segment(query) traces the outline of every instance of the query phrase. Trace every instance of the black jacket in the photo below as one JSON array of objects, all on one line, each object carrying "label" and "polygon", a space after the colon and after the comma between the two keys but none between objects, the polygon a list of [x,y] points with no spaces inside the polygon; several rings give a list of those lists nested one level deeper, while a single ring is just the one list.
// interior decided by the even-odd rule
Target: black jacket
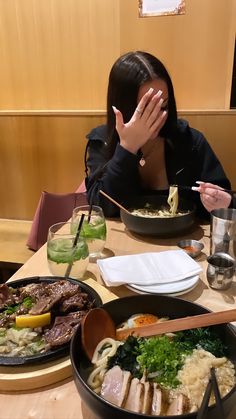
[{"label": "black jacket", "polygon": [[[132,196],[143,194],[157,193],[161,191],[146,191],[141,188],[139,172],[139,166],[140,154],[135,155],[131,153],[118,144],[112,158],[108,162],[106,157],[107,141],[107,129],[105,124],[93,129],[87,136],[88,142],[85,155],[86,171],[87,175],[86,180],[87,193],[89,202],[95,204],[100,205],[104,211],[106,217],[113,217],[119,215],[119,208],[112,204],[109,200],[99,193],[100,188],[116,200],[125,206],[126,201]],[[186,121],[180,119],[178,122],[178,129],[175,138],[165,140],[165,156],[167,176],[169,184],[175,184],[189,186],[193,186],[197,180],[214,183],[225,188],[230,189],[231,186],[219,161],[202,133],[190,127]],[[191,191],[179,191],[179,196],[195,202],[197,210],[197,215],[203,218],[209,218],[209,214],[203,206],[200,200],[199,193]],[[176,176],[176,173],[184,167],[184,169]]]}]

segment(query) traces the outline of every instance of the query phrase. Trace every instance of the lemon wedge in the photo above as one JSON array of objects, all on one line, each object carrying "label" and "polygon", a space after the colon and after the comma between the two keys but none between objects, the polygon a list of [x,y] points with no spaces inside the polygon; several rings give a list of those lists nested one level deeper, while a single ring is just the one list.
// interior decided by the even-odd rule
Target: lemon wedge
[{"label": "lemon wedge", "polygon": [[51,313],[49,312],[38,315],[24,315],[16,316],[15,321],[16,327],[23,328],[28,328],[26,327],[33,328],[42,327],[47,325],[50,324],[51,320]]}]

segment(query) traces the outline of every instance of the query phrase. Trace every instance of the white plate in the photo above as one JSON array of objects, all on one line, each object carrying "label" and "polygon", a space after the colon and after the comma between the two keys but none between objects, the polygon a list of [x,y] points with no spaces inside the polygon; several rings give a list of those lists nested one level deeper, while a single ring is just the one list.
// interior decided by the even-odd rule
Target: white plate
[{"label": "white plate", "polygon": [[193,289],[197,284],[199,280],[199,275],[195,275],[197,276],[190,277],[184,280],[176,282],[163,284],[157,284],[148,286],[131,284],[127,285],[126,286],[133,291],[141,293],[153,293],[158,294],[179,295],[187,292]]}]

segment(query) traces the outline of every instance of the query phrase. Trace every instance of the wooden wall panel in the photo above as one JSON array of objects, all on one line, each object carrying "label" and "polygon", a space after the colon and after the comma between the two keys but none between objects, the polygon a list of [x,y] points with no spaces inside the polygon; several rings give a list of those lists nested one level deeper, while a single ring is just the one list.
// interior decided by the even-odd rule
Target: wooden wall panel
[{"label": "wooden wall panel", "polygon": [[236,111],[222,112],[201,112],[185,113],[184,111],[179,114],[185,119],[188,120],[190,125],[204,133],[205,136],[220,160],[224,168],[227,175],[231,181],[233,189],[236,189],[236,168],[235,164],[236,148],[236,144],[235,140],[236,136]]},{"label": "wooden wall panel", "polygon": [[236,27],[236,0],[186,0],[186,14],[182,15],[151,17],[139,18],[137,11],[137,0],[124,1],[120,2],[121,6],[120,31],[120,44],[122,53],[132,50],[147,50],[161,59],[169,71],[174,84],[178,107],[180,109],[228,109],[230,100],[230,92],[232,76],[232,65]]},{"label": "wooden wall panel", "polygon": [[[1,172],[0,183],[0,217],[9,218],[32,219],[41,191],[46,190],[57,193],[65,193],[77,188],[84,176],[83,158],[86,133],[93,127],[105,120],[107,79],[112,64],[121,53],[137,49],[147,50],[158,56],[166,65],[173,79],[178,107],[192,124],[204,132],[219,156],[236,189],[234,164],[236,127],[236,112],[226,113],[229,103],[236,24],[236,0],[186,0],[186,14],[181,16],[138,18],[138,0],[0,0],[0,168]],[[30,114],[30,110],[41,110],[45,115]],[[52,110],[61,110],[60,115],[53,114]],[[223,112],[210,112],[217,108]]]},{"label": "wooden wall panel", "polygon": [[178,16],[166,16],[138,18],[138,0],[0,0],[0,92],[0,109],[104,109],[108,73],[113,62],[121,53],[134,49],[143,49],[152,52],[163,60],[172,75],[177,97],[178,107],[182,109],[227,109],[229,105],[234,43],[236,27],[236,0],[186,0],[186,14]]},{"label": "wooden wall panel", "polygon": [[32,219],[42,190],[57,193],[65,193],[74,191],[80,184],[84,177],[84,166],[83,159],[86,142],[85,136],[91,128],[102,123],[105,118],[97,117],[46,117],[26,117],[22,116],[18,117],[0,117],[0,125],[1,139],[0,143],[1,169],[0,186],[0,218]]},{"label": "wooden wall panel", "polygon": [[104,108],[108,74],[111,65],[119,54],[119,5],[118,1],[104,0],[0,0],[0,37],[1,41],[0,52],[0,109],[91,109]]},{"label": "wooden wall panel", "polygon": [[[42,190],[58,193],[67,193],[75,190],[84,178],[84,164],[83,159],[86,142],[85,135],[94,127],[105,122],[105,115],[97,116],[18,116],[0,117],[0,125],[1,139],[0,144],[1,168],[0,187],[0,218],[32,219]],[[236,190],[236,174],[235,165],[236,145],[235,141],[236,135],[236,112],[222,114],[210,113],[187,113],[181,112],[180,116],[188,120],[192,126],[202,131],[220,159]]]}]

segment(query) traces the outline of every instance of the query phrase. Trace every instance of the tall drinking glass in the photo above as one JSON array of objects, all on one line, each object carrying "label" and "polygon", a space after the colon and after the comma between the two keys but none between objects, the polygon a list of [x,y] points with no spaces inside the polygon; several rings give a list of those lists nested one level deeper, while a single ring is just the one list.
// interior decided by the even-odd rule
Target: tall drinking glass
[{"label": "tall drinking glass", "polygon": [[83,277],[89,262],[89,253],[87,243],[83,238],[79,237],[75,247],[74,244],[77,230],[71,231],[71,222],[62,222],[52,225],[49,229],[47,243],[47,253],[48,265],[51,273],[56,276],[66,276],[69,268],[69,277],[76,279],[80,279]]},{"label": "tall drinking glass", "polygon": [[82,213],[86,214],[85,215],[84,220],[81,230],[80,236],[86,239],[88,246],[89,250],[89,254],[91,258],[96,258],[100,257],[104,248],[106,240],[106,224],[104,214],[102,208],[93,204],[91,214],[89,214],[90,206],[86,205],[84,206],[80,206],[74,209],[73,211],[71,223],[72,225],[72,233],[77,229]]}]

